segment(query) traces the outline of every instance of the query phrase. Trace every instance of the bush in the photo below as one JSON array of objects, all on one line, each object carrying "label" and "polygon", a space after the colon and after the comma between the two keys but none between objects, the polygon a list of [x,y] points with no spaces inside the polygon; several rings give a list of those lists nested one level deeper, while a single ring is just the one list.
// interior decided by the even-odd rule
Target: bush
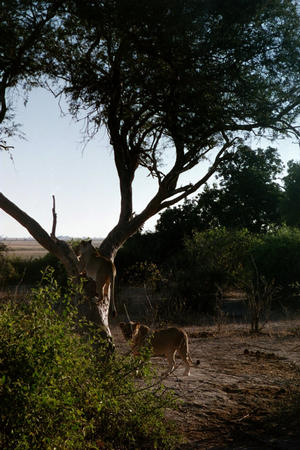
[{"label": "bush", "polygon": [[154,263],[146,261],[144,261],[135,264],[129,267],[125,272],[127,283],[134,286],[144,286],[145,288],[149,288],[153,291],[158,290],[162,284],[164,280],[159,270],[158,266]]},{"label": "bush", "polygon": [[268,281],[274,280],[275,284],[286,290],[290,288],[295,283],[300,281],[300,230],[295,228],[283,227],[281,229],[267,233],[253,249],[253,254],[259,273],[263,274]]},{"label": "bush", "polygon": [[17,284],[21,282],[28,285],[32,285],[38,283],[42,278],[42,274],[48,266],[54,268],[53,277],[58,281],[60,285],[67,285],[67,275],[64,267],[60,261],[53,255],[48,252],[45,256],[37,258],[31,259],[25,259],[18,257],[12,258],[5,260],[13,267],[13,274],[9,277],[4,278],[4,284]]},{"label": "bush", "polygon": [[129,238],[124,245],[118,252],[115,259],[116,266],[119,280],[127,281],[127,269],[135,264],[142,263],[147,259],[147,262],[160,263],[164,256],[164,252],[162,251],[160,239],[156,233],[147,232],[143,234],[138,233]]},{"label": "bush", "polygon": [[280,298],[282,303],[289,300],[293,287],[300,285],[300,230],[283,227],[281,229],[271,230],[265,234],[256,235],[246,230],[229,231],[224,228],[220,228],[203,232],[196,232],[192,237],[185,240],[185,249],[177,258],[177,267],[174,271],[176,283],[176,292],[180,301],[185,300],[185,305],[193,310],[211,313],[215,308],[218,294],[229,288],[240,288],[246,293],[246,301],[253,329],[257,331],[259,327],[259,321],[266,318],[274,301]]},{"label": "bush", "polygon": [[10,260],[6,257],[7,248],[6,244],[0,243],[0,286],[3,286],[16,278],[17,274],[15,269],[13,265]]},{"label": "bush", "polygon": [[216,302],[216,295],[220,292],[236,283],[243,269],[243,263],[247,257],[252,246],[257,238],[246,230],[234,231],[229,231],[224,228],[218,228],[202,232],[195,232],[191,238],[186,238],[184,251],[177,258],[177,266],[174,271],[177,295],[181,298],[185,300],[185,304],[192,309],[208,313],[213,312]]},{"label": "bush", "polygon": [[[70,306],[69,299],[73,294],[71,287],[63,297],[55,280],[48,278],[48,283],[34,291],[29,301],[23,301],[18,304],[11,302],[2,307],[0,319],[0,447],[8,449],[59,448],[75,449],[102,448],[143,448],[144,442],[151,448],[172,448],[175,444],[174,432],[169,434],[168,427],[163,418],[164,408],[173,406],[173,401],[168,394],[164,393],[161,386],[154,383],[152,388],[144,386],[153,382],[149,367],[145,362],[143,388],[139,389],[135,386],[133,374],[140,363],[136,360],[108,354],[106,344],[98,335],[96,331],[87,339],[77,334],[78,324],[76,311]],[[60,318],[53,307],[60,299],[65,306]]]}]

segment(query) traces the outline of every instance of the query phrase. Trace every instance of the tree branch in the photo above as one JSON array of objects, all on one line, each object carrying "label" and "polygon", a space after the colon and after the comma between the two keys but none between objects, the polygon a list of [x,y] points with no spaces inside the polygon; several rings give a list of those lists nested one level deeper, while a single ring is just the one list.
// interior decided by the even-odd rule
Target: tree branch
[{"label": "tree branch", "polygon": [[56,232],[57,218],[57,214],[55,208],[55,197],[56,196],[52,195],[53,203],[52,211],[53,217],[53,223],[52,227],[51,236],[52,239],[56,239],[56,235],[55,237]]},{"label": "tree branch", "polygon": [[62,261],[69,275],[77,277],[79,276],[79,272],[76,255],[67,243],[59,239],[50,237],[48,233],[42,228],[38,222],[28,215],[1,193],[0,194],[0,208],[2,209],[28,230],[32,237],[38,241],[43,247]]},{"label": "tree branch", "polygon": [[[198,190],[201,186],[207,182],[209,178],[213,175],[223,160],[228,159],[228,154],[224,155],[227,150],[232,146],[237,137],[230,141],[224,132],[224,138],[225,142],[217,154],[212,165],[205,175],[197,182],[177,189],[174,183],[176,177],[174,174],[174,179],[170,176],[176,164],[174,166],[166,177],[170,177],[167,181],[165,186],[159,189],[157,194],[149,203],[146,207],[136,218],[137,221],[141,218],[145,220],[165,208],[171,206],[191,194]],[[167,200],[167,199],[181,192],[181,194],[174,198]],[[168,184],[170,180],[170,185]]]},{"label": "tree branch", "polygon": [[5,94],[6,94],[7,80],[7,74],[4,74],[4,75],[0,84],[0,123],[2,123],[6,115],[7,109]]}]

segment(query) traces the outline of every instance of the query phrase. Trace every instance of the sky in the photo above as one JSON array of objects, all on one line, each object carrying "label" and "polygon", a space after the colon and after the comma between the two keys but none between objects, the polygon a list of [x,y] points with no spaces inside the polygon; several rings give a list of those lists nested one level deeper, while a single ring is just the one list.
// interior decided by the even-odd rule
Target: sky
[{"label": "sky", "polygon": [[[95,138],[84,147],[82,140],[83,122],[75,122],[67,113],[67,106],[62,104],[63,115],[56,99],[47,91],[37,88],[30,93],[28,104],[24,106],[23,100],[18,98],[15,121],[22,125],[21,130],[26,135],[26,140],[16,138],[9,140],[8,144],[14,146],[12,152],[13,162],[7,152],[0,152],[0,191],[24,211],[36,220],[50,234],[52,226],[52,195],[55,195],[56,202],[57,222],[56,235],[78,237],[105,237],[118,221],[120,206],[119,184],[111,147],[105,131],[101,130]],[[156,192],[157,186],[144,169],[138,169],[133,186],[134,198],[134,212],[139,213]],[[0,238],[27,238],[31,236],[26,229],[0,209]],[[299,145],[290,140],[275,142],[252,142],[252,147],[271,145],[278,148],[282,159],[285,164],[291,159],[300,160]],[[197,168],[192,174],[186,175],[186,182],[188,177],[197,178],[206,172],[207,163]],[[145,223],[144,230],[153,230],[158,216],[156,216]]]}]

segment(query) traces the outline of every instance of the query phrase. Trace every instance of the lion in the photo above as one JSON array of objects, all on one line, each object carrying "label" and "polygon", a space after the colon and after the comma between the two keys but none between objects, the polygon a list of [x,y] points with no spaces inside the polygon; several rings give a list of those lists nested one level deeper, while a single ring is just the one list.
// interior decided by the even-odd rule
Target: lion
[{"label": "lion", "polygon": [[[169,365],[167,373],[171,373],[175,367],[175,356],[177,351],[183,361],[185,368],[184,376],[190,376],[190,367],[195,365],[192,361],[189,354],[188,334],[182,329],[175,327],[165,328],[167,329],[151,330],[149,327],[138,322],[131,322],[127,323],[121,322],[119,325],[126,341],[131,341],[133,355],[138,355],[141,347],[147,344],[148,339],[150,341],[152,356],[166,356]],[[197,366],[200,362],[198,360],[196,364]]]},{"label": "lion", "polygon": [[106,298],[108,298],[109,285],[111,288],[111,299],[113,314],[113,316],[116,316],[116,309],[114,299],[114,291],[116,271],[114,263],[100,254],[92,245],[91,240],[85,241],[84,240],[79,243],[78,250],[79,269],[81,273],[92,279],[96,282],[96,291],[98,295],[98,303],[102,301]]}]

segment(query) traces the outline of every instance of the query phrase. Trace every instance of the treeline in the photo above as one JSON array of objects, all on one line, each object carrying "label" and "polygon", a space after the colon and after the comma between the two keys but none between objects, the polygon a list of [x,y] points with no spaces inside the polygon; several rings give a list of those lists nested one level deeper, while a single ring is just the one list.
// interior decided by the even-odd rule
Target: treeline
[{"label": "treeline", "polygon": [[286,176],[283,175],[284,166],[279,156],[277,149],[270,147],[263,149],[259,148],[254,150],[247,146],[241,146],[233,158],[223,163],[216,174],[216,182],[211,186],[205,185],[203,192],[193,199],[187,201],[182,205],[166,210],[161,215],[155,230],[160,233],[165,233],[165,238],[171,234],[178,241],[187,233],[194,229],[201,231],[222,226],[231,229],[239,229],[246,228],[253,233],[261,233],[284,224],[294,227],[300,227],[300,162],[288,161]]},{"label": "treeline", "polygon": [[211,186],[207,185],[198,196],[178,206],[165,210],[160,216],[154,232],[140,233],[132,237],[119,252],[116,261],[119,271],[128,281],[128,267],[139,268],[145,261],[157,265],[164,279],[169,283],[168,291],[173,297],[174,304],[178,301],[183,302],[187,309],[209,312],[215,308],[218,295],[223,295],[226,290],[233,288],[241,289],[247,294],[249,302],[262,303],[266,304],[275,298],[286,298],[298,292],[298,284],[300,277],[300,163],[292,161],[288,162],[287,173],[283,176],[284,167],[276,149],[271,147],[253,150],[247,146],[241,146],[238,153],[218,170],[215,183]]}]

